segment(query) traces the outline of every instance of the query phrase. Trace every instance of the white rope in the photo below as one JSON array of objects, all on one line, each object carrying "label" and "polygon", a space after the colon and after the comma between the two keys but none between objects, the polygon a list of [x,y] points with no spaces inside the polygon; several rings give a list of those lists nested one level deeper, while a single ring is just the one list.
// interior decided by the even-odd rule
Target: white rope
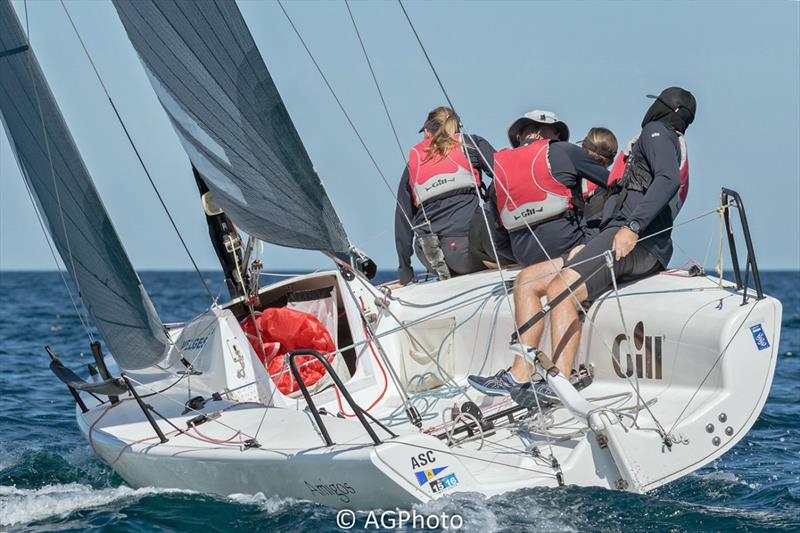
[{"label": "white rope", "polygon": [[[611,251],[606,251],[606,263],[610,271],[611,280],[620,318],[625,335],[628,348],[628,353],[633,354],[636,352],[632,349],[631,340],[635,333],[628,329],[622,307],[616,277],[614,270],[614,263]],[[642,397],[640,390],[640,384],[638,380],[638,370],[633,372],[634,379],[632,384],[629,376],[626,375],[626,379],[635,391],[637,399],[637,409],[641,400],[656,425],[660,431],[663,438],[667,438],[668,434],[664,430],[662,425]],[[620,361],[616,360],[619,367]]]},{"label": "white rope", "polygon": [[695,390],[670,429],[670,433],[674,430],[705,383],[710,376],[714,369],[724,356],[735,338],[759,303],[761,300],[755,300],[753,304],[724,347],[718,355],[696,389]]}]

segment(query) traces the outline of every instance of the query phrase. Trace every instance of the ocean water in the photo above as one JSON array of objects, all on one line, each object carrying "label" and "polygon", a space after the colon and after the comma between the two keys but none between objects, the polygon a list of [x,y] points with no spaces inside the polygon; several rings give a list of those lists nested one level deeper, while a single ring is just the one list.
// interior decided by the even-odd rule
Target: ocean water
[{"label": "ocean water", "polygon": [[[74,421],[72,400],[65,387],[50,374],[44,344],[49,344],[71,366],[82,369],[91,359],[86,338],[56,273],[0,273],[0,508],[0,530],[25,531],[219,531],[235,529],[261,531],[339,531],[334,510],[308,502],[260,495],[209,496],[197,493],[149,488],[133,489],[92,456]],[[765,410],[751,432],[730,453],[701,470],[645,496],[589,488],[529,489],[491,498],[469,495],[454,495],[416,509],[424,513],[460,513],[465,531],[746,531],[773,530],[800,531],[800,429],[798,425],[800,389],[800,272],[767,272],[762,274],[765,291],[781,299],[784,305],[783,328],[776,377]],[[188,318],[209,304],[195,273],[146,273],[141,274],[165,322]],[[212,286],[220,287],[220,275],[207,273]]]}]

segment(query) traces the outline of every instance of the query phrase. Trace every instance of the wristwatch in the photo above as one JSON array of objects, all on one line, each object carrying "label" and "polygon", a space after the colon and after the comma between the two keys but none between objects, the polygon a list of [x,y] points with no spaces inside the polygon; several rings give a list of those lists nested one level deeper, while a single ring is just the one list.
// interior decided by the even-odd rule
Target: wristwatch
[{"label": "wristwatch", "polygon": [[638,235],[640,232],[641,227],[640,226],[639,222],[635,220],[627,222],[626,227],[630,230]]}]

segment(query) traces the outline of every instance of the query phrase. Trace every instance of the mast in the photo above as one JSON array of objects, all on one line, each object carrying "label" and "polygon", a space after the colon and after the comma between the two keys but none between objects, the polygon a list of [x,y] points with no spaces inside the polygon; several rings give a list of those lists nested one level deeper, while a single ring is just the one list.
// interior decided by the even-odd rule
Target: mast
[{"label": "mast", "polygon": [[192,171],[199,191],[211,242],[224,273],[225,281],[231,300],[244,295],[244,291],[249,287],[249,280],[242,252],[241,237],[232,222],[214,200],[213,195],[199,171],[192,165]]}]

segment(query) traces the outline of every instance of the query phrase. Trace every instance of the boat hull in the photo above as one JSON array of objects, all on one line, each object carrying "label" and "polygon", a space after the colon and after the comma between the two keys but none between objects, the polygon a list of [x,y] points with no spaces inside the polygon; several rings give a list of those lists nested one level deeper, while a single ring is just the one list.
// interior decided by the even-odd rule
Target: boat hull
[{"label": "boat hull", "polygon": [[[514,406],[510,399],[483,396],[465,386],[466,375],[492,371],[510,364],[507,344],[513,325],[498,273],[490,272],[399,290],[391,302],[380,304],[381,294],[361,287],[365,315],[384,316],[372,321],[386,359],[397,371],[422,416],[424,433],[407,421],[398,388],[382,366],[376,349],[360,351],[357,370],[346,384],[356,402],[386,424],[396,436],[373,424],[381,443],[375,444],[334,387],[314,394],[315,407],[334,445],[328,447],[303,398],[283,396],[263,384],[258,385],[259,402],[234,397],[208,403],[199,410],[211,419],[191,429],[187,424],[199,413],[183,409],[189,392],[182,384],[147,400],[171,425],[158,421],[169,441],[160,444],[135,401],[127,397],[114,407],[104,404],[78,415],[79,425],[98,456],[133,486],[159,486],[219,494],[256,493],[310,500],[333,507],[359,509],[406,507],[460,491],[493,495],[528,487],[556,487],[562,484],[646,492],[689,473],[718,458],[738,443],[757,420],[772,384],[780,333],[781,305],[769,297],[743,305],[741,292],[709,278],[661,275],[623,286],[619,302],[631,331],[625,333],[616,299],[609,295],[591,305],[584,326],[578,360],[594,369],[594,383],[582,393],[603,414],[591,424],[563,407],[549,408],[544,418],[525,410],[499,417],[484,432],[473,427],[468,438],[444,434],[456,428],[448,413],[467,398],[479,405],[486,417]],[[455,379],[453,391],[412,377],[431,372],[432,361],[420,353],[438,347],[439,380]],[[238,342],[229,315],[218,316],[227,343]],[[202,389],[202,375],[192,383],[193,394]],[[169,383],[153,381],[146,388],[160,390]]]}]

